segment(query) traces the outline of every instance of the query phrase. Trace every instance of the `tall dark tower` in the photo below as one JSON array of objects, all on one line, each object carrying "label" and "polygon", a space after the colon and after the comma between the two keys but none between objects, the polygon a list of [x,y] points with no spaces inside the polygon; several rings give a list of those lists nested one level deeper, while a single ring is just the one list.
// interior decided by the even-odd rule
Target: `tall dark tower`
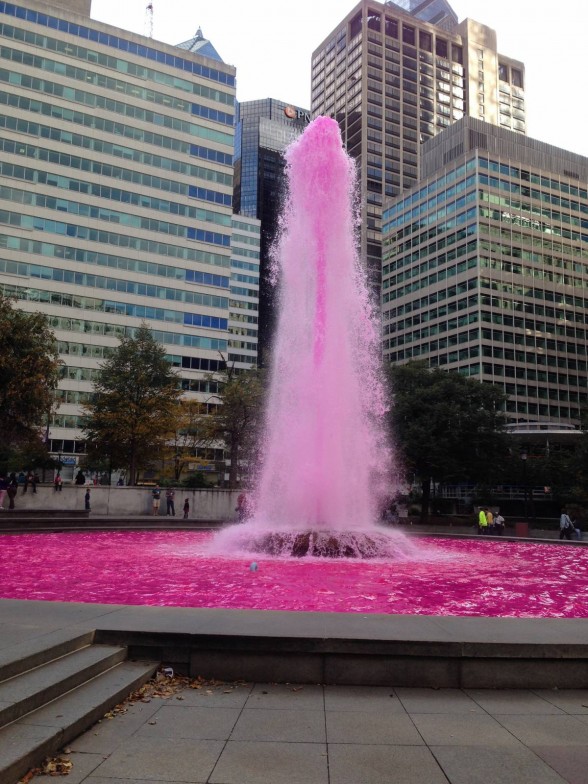
[{"label": "tall dark tower", "polygon": [[256,218],[261,221],[260,276],[258,354],[260,367],[265,363],[272,338],[274,321],[273,287],[270,281],[270,250],[276,235],[277,224],[283,192],[284,150],[303,130],[311,118],[308,110],[301,109],[272,98],[238,103],[235,145],[234,213]]}]

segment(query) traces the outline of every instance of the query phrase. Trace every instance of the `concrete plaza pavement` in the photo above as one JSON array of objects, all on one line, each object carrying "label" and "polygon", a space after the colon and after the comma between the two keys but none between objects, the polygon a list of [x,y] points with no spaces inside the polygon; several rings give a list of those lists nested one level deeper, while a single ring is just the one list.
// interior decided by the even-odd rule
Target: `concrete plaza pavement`
[{"label": "concrete plaza pavement", "polygon": [[[588,784],[588,689],[523,689],[433,688],[273,683],[257,678],[255,683],[192,683],[167,698],[155,697],[129,704],[125,712],[115,712],[69,744],[67,755],[74,765],[66,784],[141,784],[148,782],[179,782],[196,784],[468,784]],[[199,623],[245,628],[256,616],[172,608],[155,608],[2,600],[0,604],[0,659],[65,633],[101,628],[186,629]],[[491,619],[445,619],[438,630],[449,637],[456,635],[542,644],[555,638],[567,645],[587,640],[586,621]],[[430,639],[432,619],[398,616],[387,619],[388,633]],[[258,623],[283,624],[304,633],[305,614],[261,615]],[[320,620],[321,625],[356,624],[358,629],[367,619],[340,617]],[[54,784],[54,777],[37,776],[33,784]],[[376,635],[375,619],[369,625],[370,634]]]},{"label": "concrete plaza pavement", "polygon": [[[129,704],[127,711],[101,721],[69,745],[67,757],[74,763],[66,784],[142,784],[149,781],[209,784],[454,784],[584,784],[588,781],[588,691],[514,690],[503,691],[273,684],[204,684],[199,689],[187,688],[167,698],[154,698]],[[49,784],[50,776],[38,776],[34,784]]]}]

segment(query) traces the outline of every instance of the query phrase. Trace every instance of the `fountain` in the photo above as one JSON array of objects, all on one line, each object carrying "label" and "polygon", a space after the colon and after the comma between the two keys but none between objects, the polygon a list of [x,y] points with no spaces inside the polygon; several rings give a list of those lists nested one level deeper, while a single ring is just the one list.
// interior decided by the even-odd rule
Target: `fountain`
[{"label": "fountain", "polygon": [[385,434],[386,399],[380,364],[380,332],[368,295],[364,274],[355,251],[356,217],[353,210],[356,168],[343,149],[338,124],[328,117],[318,117],[286,151],[289,190],[275,257],[280,284],[279,317],[273,355],[271,382],[262,450],[263,462],[253,496],[252,515],[246,525],[221,533],[215,546],[217,552],[236,549],[294,556],[361,557],[395,556],[411,546],[404,537],[375,526],[380,506],[394,481],[392,453]]}]

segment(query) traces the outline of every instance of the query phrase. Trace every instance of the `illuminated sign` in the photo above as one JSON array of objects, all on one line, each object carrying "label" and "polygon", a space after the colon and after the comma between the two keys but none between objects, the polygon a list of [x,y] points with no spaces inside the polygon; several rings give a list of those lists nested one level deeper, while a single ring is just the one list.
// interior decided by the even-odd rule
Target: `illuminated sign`
[{"label": "illuminated sign", "polygon": [[310,113],[305,111],[301,109],[295,108],[291,106],[287,106],[284,110],[284,114],[290,119],[303,120],[308,123],[311,121],[311,117]]}]

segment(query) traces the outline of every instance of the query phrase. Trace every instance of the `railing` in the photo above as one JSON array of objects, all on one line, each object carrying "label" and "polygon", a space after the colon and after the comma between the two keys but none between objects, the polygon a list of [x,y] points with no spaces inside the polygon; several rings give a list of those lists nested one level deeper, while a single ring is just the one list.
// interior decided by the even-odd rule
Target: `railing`
[{"label": "railing", "polygon": [[550,489],[547,493],[545,486],[537,486],[527,487],[514,485],[514,486],[501,485],[490,487],[481,488],[474,485],[443,485],[436,488],[434,496],[436,498],[462,500],[472,500],[480,495],[489,496],[497,499],[514,500],[524,500],[526,495],[527,498],[551,500],[552,496]]}]

